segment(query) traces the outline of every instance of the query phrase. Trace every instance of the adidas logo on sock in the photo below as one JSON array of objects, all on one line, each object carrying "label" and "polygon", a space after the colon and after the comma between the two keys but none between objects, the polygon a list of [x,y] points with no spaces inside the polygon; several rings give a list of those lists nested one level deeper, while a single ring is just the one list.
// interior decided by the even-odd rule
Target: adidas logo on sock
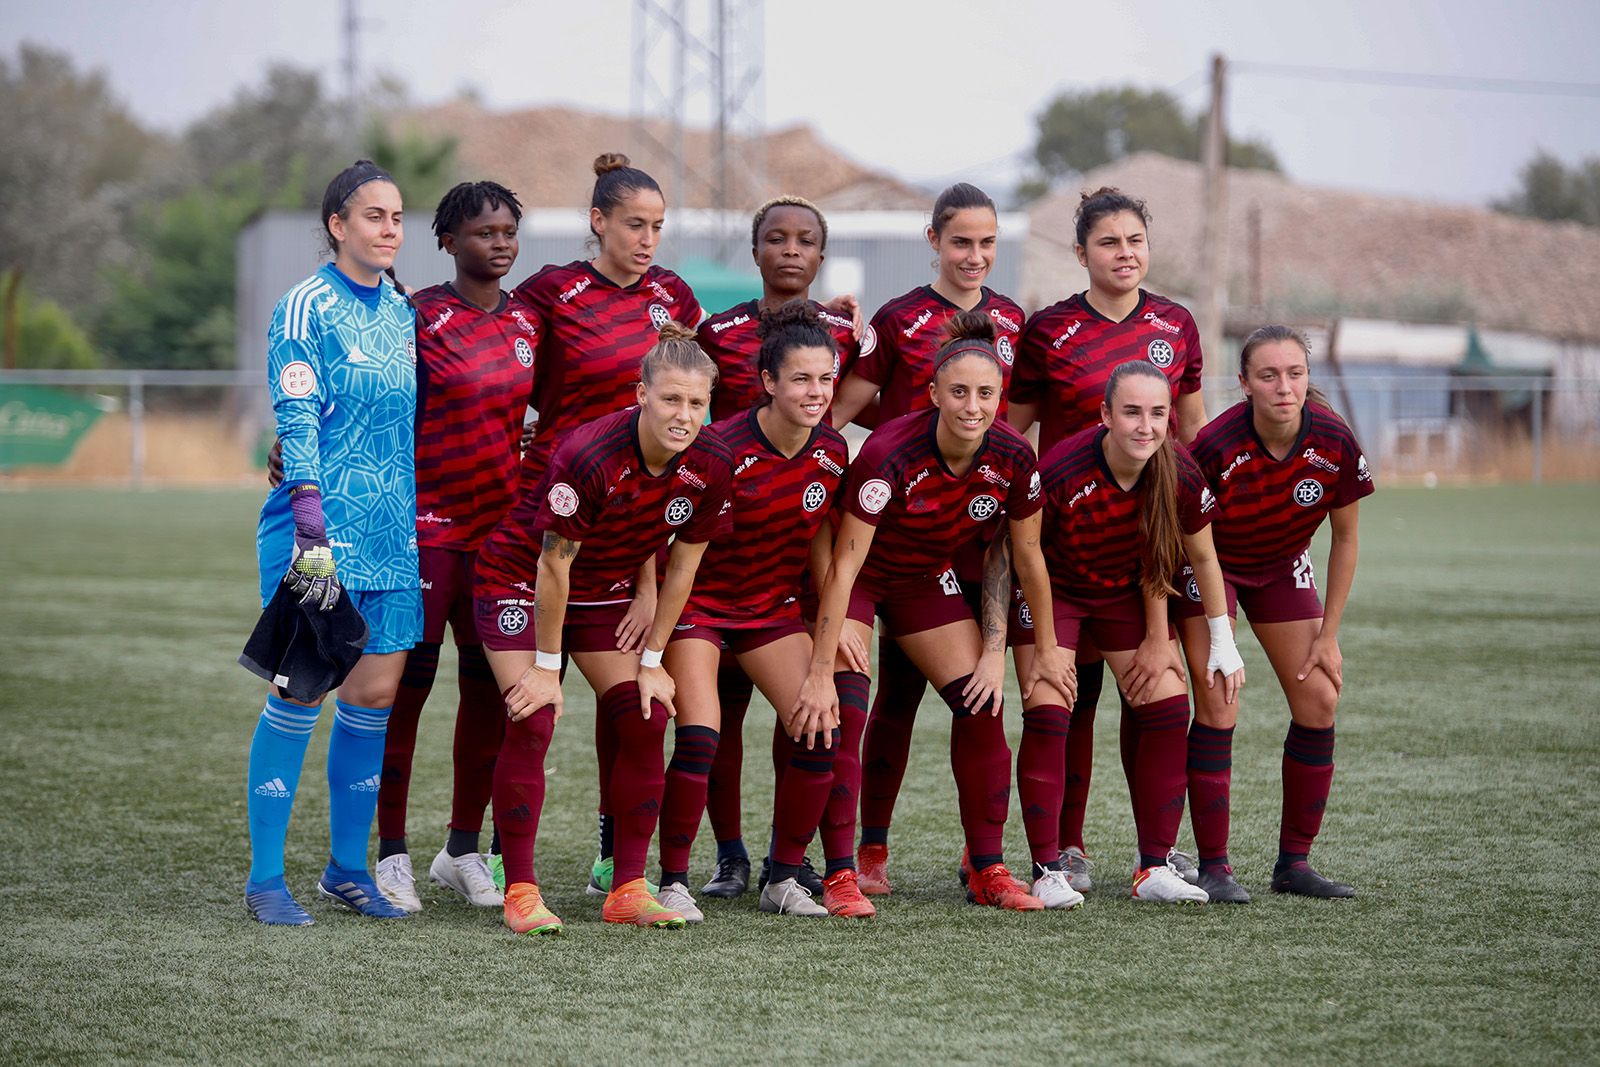
[{"label": "adidas logo on sock", "polygon": [[352,783],[349,787],[350,791],[369,792],[378,792],[381,784],[379,775],[375,774],[359,782]]},{"label": "adidas logo on sock", "polygon": [[264,796],[278,798],[287,798],[291,796],[290,790],[279,776],[254,788],[254,793]]}]

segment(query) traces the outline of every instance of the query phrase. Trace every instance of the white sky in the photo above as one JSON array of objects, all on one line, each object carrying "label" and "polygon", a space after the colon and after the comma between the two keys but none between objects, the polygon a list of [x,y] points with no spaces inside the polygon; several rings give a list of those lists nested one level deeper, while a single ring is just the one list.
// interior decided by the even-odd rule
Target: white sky
[{"label": "white sky", "polygon": [[[1056,89],[1131,84],[1182,89],[1188,108],[1203,106],[1209,53],[1220,50],[1233,61],[1559,82],[1600,82],[1600,1],[1527,2],[1370,0],[1352,3],[1026,2],[779,0],[766,7],[766,111],[770,127],[805,121],[851,156],[915,181],[940,183],[964,177],[1007,193],[1033,138],[1033,116]],[[1303,182],[1478,203],[1512,188],[1518,168],[1541,146],[1569,161],[1600,154],[1600,96],[1551,96],[1333,84],[1239,72],[1232,82],[1228,114],[1232,133],[1265,137],[1293,177]],[[171,0],[6,0],[0,19],[0,50],[10,56],[23,39],[49,44],[106,73],[113,88],[143,120],[174,131],[284,60],[325,71],[332,89],[342,86],[337,0],[287,0],[251,5]],[[435,101],[469,86],[495,109],[561,102],[626,114],[630,101],[632,2],[623,0],[560,3],[502,0],[362,0],[361,61],[366,72],[397,74],[419,102]]]}]

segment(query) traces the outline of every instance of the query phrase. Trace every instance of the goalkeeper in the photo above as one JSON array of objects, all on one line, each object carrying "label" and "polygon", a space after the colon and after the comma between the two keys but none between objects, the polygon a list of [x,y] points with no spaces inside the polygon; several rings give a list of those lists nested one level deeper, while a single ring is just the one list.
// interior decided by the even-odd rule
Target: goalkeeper
[{"label": "goalkeeper", "polygon": [[[321,216],[333,261],[290,290],[276,305],[269,332],[268,377],[283,455],[284,479],[262,507],[257,539],[263,605],[282,584],[306,607],[328,612],[345,596],[365,619],[371,634],[361,657],[337,693],[327,761],[330,817],[330,857],[317,891],[339,905],[376,919],[407,916],[378,891],[367,866],[367,845],[377,800],[387,720],[409,648],[421,637],[422,611],[415,530],[414,423],[416,405],[414,311],[393,280],[392,263],[402,240],[401,193],[386,172],[362,160],[335,176],[324,195]],[[270,925],[306,925],[313,921],[284,884],[284,842],[306,749],[323,701],[301,704],[272,686],[250,747],[247,795],[252,864],[244,900],[253,918]]]}]

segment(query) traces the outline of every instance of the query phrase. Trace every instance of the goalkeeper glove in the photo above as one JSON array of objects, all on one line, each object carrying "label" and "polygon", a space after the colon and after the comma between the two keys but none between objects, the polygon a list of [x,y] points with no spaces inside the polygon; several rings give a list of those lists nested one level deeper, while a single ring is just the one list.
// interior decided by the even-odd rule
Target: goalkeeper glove
[{"label": "goalkeeper glove", "polygon": [[335,560],[327,539],[319,489],[311,483],[303,483],[290,490],[291,507],[295,522],[294,544],[289,568],[283,581],[302,604],[313,603],[319,611],[330,611],[335,607],[343,590],[337,578]]}]

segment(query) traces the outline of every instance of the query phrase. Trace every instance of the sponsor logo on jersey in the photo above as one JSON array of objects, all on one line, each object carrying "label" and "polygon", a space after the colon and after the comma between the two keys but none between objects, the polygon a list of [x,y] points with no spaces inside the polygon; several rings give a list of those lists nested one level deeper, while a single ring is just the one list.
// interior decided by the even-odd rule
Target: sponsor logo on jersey
[{"label": "sponsor logo on jersey", "polygon": [[362,352],[358,346],[354,346],[347,354],[346,361],[350,363],[366,363],[370,362],[369,356]]},{"label": "sponsor logo on jersey", "polygon": [[1209,487],[1202,486],[1200,496],[1200,509],[1202,515],[1216,509],[1216,500]]},{"label": "sponsor logo on jersey", "polygon": [[1234,471],[1252,458],[1251,454],[1248,450],[1239,454],[1231,460],[1220,476],[1221,482],[1227,482]]},{"label": "sponsor logo on jersey", "polygon": [[674,527],[682,525],[690,519],[694,509],[692,501],[688,497],[680,496],[674,498],[667,504],[664,515],[667,524]]},{"label": "sponsor logo on jersey", "polygon": [[836,475],[843,475],[845,469],[833,459],[825,449],[819,448],[812,453],[812,457],[817,461],[818,465]]},{"label": "sponsor logo on jersey", "polygon": [[652,291],[666,304],[671,304],[675,302],[673,295],[662,285],[657,281],[653,280],[648,284]]},{"label": "sponsor logo on jersey", "polygon": [[1170,343],[1163,339],[1155,339],[1150,342],[1147,348],[1147,355],[1150,362],[1159,368],[1166,369],[1172,365],[1176,357],[1175,351]]},{"label": "sponsor logo on jersey", "polygon": [[1005,366],[1012,366],[1014,362],[1014,349],[1009,338],[1000,336],[996,343],[996,355]]},{"label": "sponsor logo on jersey", "polygon": [[519,364],[525,368],[532,368],[534,361],[534,351],[527,338],[517,337],[514,344],[514,354]]},{"label": "sponsor logo on jersey", "polygon": [[296,360],[285,365],[280,372],[279,384],[284,393],[291,397],[302,398],[311,395],[316,387],[315,372],[308,362]]},{"label": "sponsor logo on jersey", "polygon": [[1020,332],[1020,325],[997,309],[991,309],[988,314],[999,324],[1007,330],[1014,333]]},{"label": "sponsor logo on jersey", "polygon": [[568,303],[587,289],[591,283],[591,278],[585,277],[580,279],[571,287],[560,294],[558,298],[561,303]]},{"label": "sponsor logo on jersey", "polygon": [[862,485],[858,495],[858,501],[862,509],[869,514],[875,515],[882,512],[892,497],[893,491],[891,485],[884,479],[877,478],[867,481]]},{"label": "sponsor logo on jersey", "polygon": [[423,579],[420,582],[420,588],[425,591],[431,591],[435,585],[431,580]]},{"label": "sponsor logo on jersey", "polygon": [[452,307],[446,309],[426,327],[426,331],[431,335],[436,334],[452,319],[456,310]]},{"label": "sponsor logo on jersey", "polygon": [[1051,346],[1054,349],[1059,349],[1078,332],[1083,324],[1083,320],[1076,320],[1069,326],[1065,332],[1054,339]]},{"label": "sponsor logo on jersey", "polygon": [[819,320],[838,328],[846,328],[853,329],[854,324],[852,320],[832,313],[825,308],[818,307],[817,312]]},{"label": "sponsor logo on jersey", "polygon": [[431,511],[425,514],[419,514],[416,521],[420,524],[433,524],[444,525],[453,523],[453,519],[449,517],[438,516]]},{"label": "sponsor logo on jersey", "polygon": [[985,494],[973,498],[970,502],[967,510],[970,517],[977,521],[985,521],[992,517],[999,511],[1000,505],[998,500],[993,496]]},{"label": "sponsor logo on jersey", "polygon": [[537,336],[537,327],[527,319],[522,310],[518,309],[513,309],[512,314],[513,318],[521,329],[530,336]]},{"label": "sponsor logo on jersey", "polygon": [[1315,505],[1322,499],[1324,491],[1323,485],[1315,479],[1308,478],[1298,482],[1293,491],[1293,500],[1302,507],[1309,507]]},{"label": "sponsor logo on jersey", "polygon": [[1312,448],[1307,448],[1302,452],[1302,457],[1313,466],[1337,474],[1340,470],[1340,466],[1321,456]]},{"label": "sponsor logo on jersey", "polygon": [[1154,312],[1146,312],[1143,316],[1144,320],[1156,328],[1170,333],[1177,334],[1181,333],[1180,327],[1161,318]]},{"label": "sponsor logo on jersey", "polygon": [[730,328],[750,322],[750,316],[747,314],[741,314],[733,318],[725,321],[712,323],[710,328],[713,334],[716,335]]},{"label": "sponsor logo on jersey", "polygon": [[907,338],[913,337],[923,325],[927,324],[931,320],[933,313],[931,309],[924,309],[910,325],[902,331],[903,335]]},{"label": "sponsor logo on jersey", "polygon": [[990,483],[1007,490],[1012,482],[985,463],[978,468],[979,475]]},{"label": "sponsor logo on jersey", "polygon": [[874,327],[870,325],[865,330],[861,343],[859,356],[865,357],[875,351],[877,344],[877,335]]},{"label": "sponsor logo on jersey", "polygon": [[502,634],[509,636],[514,636],[526,630],[528,619],[527,613],[522,607],[515,605],[508,605],[500,611],[497,620],[498,627]]},{"label": "sponsor logo on jersey", "polygon": [[1027,496],[1030,501],[1038,499],[1042,490],[1042,481],[1040,472],[1036,470],[1031,474]]},{"label": "sponsor logo on jersey", "polygon": [[1366,460],[1363,453],[1358,457],[1357,476],[1358,481],[1372,481],[1372,476]]},{"label": "sponsor logo on jersey", "polygon": [[561,482],[552,486],[547,495],[547,500],[552,511],[559,516],[569,517],[575,513],[579,505],[579,497],[575,489],[569,483]]},{"label": "sponsor logo on jersey", "polygon": [[706,482],[697,474],[686,466],[680,466],[677,472],[680,479],[690,485],[698,489],[705,490],[707,486]]},{"label": "sponsor logo on jersey", "polygon": [[733,473],[736,477],[741,474],[758,461],[759,457],[755,455],[750,455],[741,459],[739,463],[735,468]]},{"label": "sponsor logo on jersey", "polygon": [[805,512],[813,513],[823,506],[827,498],[827,488],[820,482],[814,481],[807,485],[802,494],[802,505]]},{"label": "sponsor logo on jersey", "polygon": [[1073,507],[1082,500],[1087,499],[1097,488],[1097,480],[1091,480],[1089,483],[1080,489],[1070,498],[1068,506],[1069,508]]},{"label": "sponsor logo on jersey", "polygon": [[659,332],[671,319],[670,313],[662,304],[652,303],[648,309],[648,314],[652,323]]},{"label": "sponsor logo on jersey", "polygon": [[329,540],[330,547],[348,549],[353,549],[355,546],[353,542],[333,539]]},{"label": "sponsor logo on jersey", "polygon": [[913,489],[929,476],[930,472],[930,468],[924,468],[915,475],[905,486],[905,493],[908,497]]}]

